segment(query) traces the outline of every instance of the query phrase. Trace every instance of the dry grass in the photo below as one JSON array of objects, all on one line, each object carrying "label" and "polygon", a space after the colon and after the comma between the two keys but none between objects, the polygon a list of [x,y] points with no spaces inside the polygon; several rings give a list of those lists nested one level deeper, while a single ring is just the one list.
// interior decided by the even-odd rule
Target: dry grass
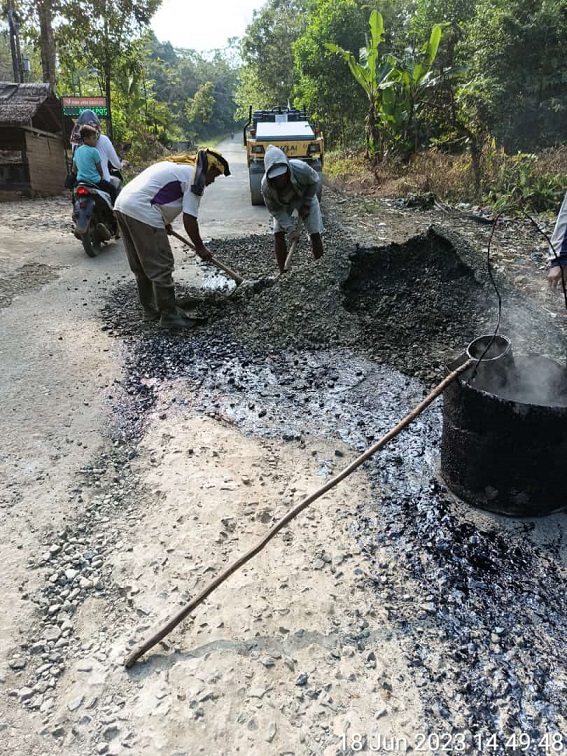
[{"label": "dry grass", "polygon": [[[477,202],[481,199],[475,194],[475,183],[470,154],[451,155],[432,148],[414,156],[408,164],[397,162],[386,162],[374,167],[364,158],[363,150],[328,153],[326,157],[325,170],[326,178],[336,189],[378,196],[404,196],[415,193],[419,194],[431,192],[439,199],[446,202]],[[551,181],[556,177],[567,176],[567,145],[555,149],[543,151],[538,155],[533,167],[533,178],[545,177]],[[484,169],[483,182],[487,187],[494,184],[504,164],[513,159],[502,151],[492,148],[484,157]]]},{"label": "dry grass", "polygon": [[396,161],[388,161],[374,167],[364,158],[363,150],[337,153],[328,153],[326,157],[325,170],[326,179],[336,188],[357,193],[371,194],[377,196],[403,196],[408,194],[432,192],[442,200],[463,200],[469,198],[473,193],[474,184],[469,164],[470,160],[464,156],[452,156],[443,154],[436,150],[431,150],[414,157],[410,163],[406,165]]},{"label": "dry grass", "polygon": [[539,175],[553,176],[558,175],[567,176],[567,143],[556,148],[545,150],[538,154],[538,160],[535,171]]}]

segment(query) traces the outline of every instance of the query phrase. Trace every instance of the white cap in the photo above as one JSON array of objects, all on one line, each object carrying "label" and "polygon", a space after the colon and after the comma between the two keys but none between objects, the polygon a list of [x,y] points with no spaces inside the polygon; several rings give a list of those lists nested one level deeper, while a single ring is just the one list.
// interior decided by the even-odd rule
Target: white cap
[{"label": "white cap", "polygon": [[287,166],[284,164],[276,164],[269,169],[267,173],[267,177],[271,179],[283,174],[287,172]]}]

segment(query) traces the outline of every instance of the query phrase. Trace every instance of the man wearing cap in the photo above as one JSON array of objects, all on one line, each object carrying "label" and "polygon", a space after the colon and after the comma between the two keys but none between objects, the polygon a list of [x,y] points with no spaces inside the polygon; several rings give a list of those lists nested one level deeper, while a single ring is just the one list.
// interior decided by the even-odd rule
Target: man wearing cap
[{"label": "man wearing cap", "polygon": [[173,221],[182,211],[183,225],[193,244],[199,257],[204,260],[210,259],[212,255],[201,239],[197,218],[201,199],[205,187],[213,183],[218,175],[230,176],[229,165],[220,153],[207,149],[201,149],[193,156],[188,155],[172,156],[147,168],[122,189],[115,204],[115,212],[122,235],[130,267],[135,276],[144,321],[159,321],[160,328],[191,327],[195,322],[176,306],[173,278],[174,260],[168,236]]},{"label": "man wearing cap", "polygon": [[284,272],[287,254],[286,233],[290,234],[297,239],[298,227],[292,216],[294,211],[298,211],[300,222],[303,221],[310,238],[314,259],[320,259],[324,253],[321,235],[324,230],[317,193],[320,185],[320,175],[307,163],[298,159],[288,159],[284,152],[273,145],[268,145],[264,160],[265,172],[261,184],[261,189],[265,204],[273,218],[274,248],[276,259],[280,273]]}]

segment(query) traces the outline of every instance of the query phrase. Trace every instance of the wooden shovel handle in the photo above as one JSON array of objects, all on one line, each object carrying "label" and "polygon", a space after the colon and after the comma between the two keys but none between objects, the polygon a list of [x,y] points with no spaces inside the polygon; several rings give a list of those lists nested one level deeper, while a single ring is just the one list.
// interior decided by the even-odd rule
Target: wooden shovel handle
[{"label": "wooden shovel handle", "polygon": [[[236,272],[212,256],[207,262],[209,262],[226,273],[239,285],[245,280]],[[195,251],[195,247],[189,240],[182,236],[172,229],[169,233]]]},{"label": "wooden shovel handle", "polygon": [[288,252],[284,265],[284,272],[288,272],[291,266],[291,259],[294,253],[296,248],[299,241],[302,225],[302,219],[300,215],[299,218],[296,230],[297,236],[292,243]]}]

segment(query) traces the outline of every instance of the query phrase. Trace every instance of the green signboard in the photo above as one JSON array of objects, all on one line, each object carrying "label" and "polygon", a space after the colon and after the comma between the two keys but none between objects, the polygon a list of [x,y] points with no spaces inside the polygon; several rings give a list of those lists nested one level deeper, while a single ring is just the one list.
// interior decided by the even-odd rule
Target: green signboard
[{"label": "green signboard", "polygon": [[108,111],[107,107],[101,107],[97,106],[86,108],[87,107],[70,106],[72,107],[63,107],[63,114],[67,116],[78,117],[83,111],[88,109],[92,111],[96,114],[101,117],[108,117]]},{"label": "green signboard", "polygon": [[85,110],[91,110],[100,117],[108,117],[107,97],[84,97],[64,96],[62,99],[62,107],[64,116],[77,117]]}]

